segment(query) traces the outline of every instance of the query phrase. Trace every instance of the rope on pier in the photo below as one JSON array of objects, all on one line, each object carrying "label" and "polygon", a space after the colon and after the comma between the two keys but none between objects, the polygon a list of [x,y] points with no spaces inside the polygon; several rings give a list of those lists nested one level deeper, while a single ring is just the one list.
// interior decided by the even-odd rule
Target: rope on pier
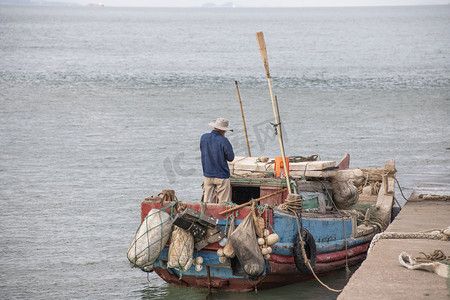
[{"label": "rope on pier", "polygon": [[446,256],[442,250],[434,250],[433,252],[428,255],[423,252],[419,252],[419,254],[423,255],[423,257],[416,257],[414,260],[417,262],[421,262],[440,261],[449,261],[450,263],[450,256]]},{"label": "rope on pier", "polygon": [[370,253],[376,243],[381,239],[430,239],[447,241],[450,240],[450,226],[441,230],[437,230],[429,233],[421,232],[410,233],[398,232],[385,232],[377,234],[372,240],[367,253]]},{"label": "rope on pier", "polygon": [[403,266],[410,270],[423,270],[435,273],[440,276],[446,278],[450,278],[450,257],[446,256],[441,250],[436,250],[428,256],[422,252],[419,252],[425,256],[425,258],[422,257],[414,258],[409,254],[403,251],[399,256],[399,263]]}]

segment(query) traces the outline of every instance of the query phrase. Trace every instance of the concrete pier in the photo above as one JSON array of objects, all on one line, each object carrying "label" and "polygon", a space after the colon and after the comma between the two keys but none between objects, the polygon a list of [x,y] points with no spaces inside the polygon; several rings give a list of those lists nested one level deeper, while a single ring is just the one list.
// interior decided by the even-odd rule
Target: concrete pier
[{"label": "concrete pier", "polygon": [[[343,291],[338,297],[339,300],[350,299],[450,299],[450,279],[442,277],[434,273],[421,270],[410,270],[400,265],[398,257],[403,251],[414,257],[421,256],[420,251],[428,255],[435,250],[442,250],[446,256],[450,256],[450,241],[423,239],[380,239],[374,246],[367,258],[352,276]],[[386,232],[399,232],[412,233],[436,229],[440,230],[450,226],[450,196],[434,197],[419,197],[418,193],[413,193],[395,220],[389,226]]]}]

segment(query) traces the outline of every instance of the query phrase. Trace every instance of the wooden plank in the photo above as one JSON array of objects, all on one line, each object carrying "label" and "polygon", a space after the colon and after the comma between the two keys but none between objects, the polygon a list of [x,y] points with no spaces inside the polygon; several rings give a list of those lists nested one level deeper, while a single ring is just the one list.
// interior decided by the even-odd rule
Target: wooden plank
[{"label": "wooden plank", "polygon": [[378,195],[376,206],[376,211],[375,213],[376,217],[383,221],[381,222],[386,229],[389,224],[391,219],[391,212],[394,201],[394,195],[395,181],[394,177],[386,176],[388,190],[386,191],[384,182],[381,184],[380,189]]},{"label": "wooden plank", "polygon": [[289,163],[289,167],[290,171],[302,171],[306,169],[306,170],[317,171],[323,170],[327,168],[332,168],[336,166],[336,162],[334,161],[311,161],[309,162],[297,162]]},{"label": "wooden plank", "polygon": [[289,174],[294,177],[306,177],[323,178],[327,178],[336,176],[337,172],[336,170],[322,171],[314,171],[306,170],[306,172],[301,170],[296,170],[294,171],[290,171]]},{"label": "wooden plank", "polygon": [[358,238],[356,237],[366,236],[373,233],[374,234],[375,234],[377,227],[374,225],[364,226],[366,225],[362,224],[358,226],[357,226],[355,234],[351,237]]},{"label": "wooden plank", "polygon": [[332,192],[332,188],[331,184],[327,181],[297,181],[297,189],[300,193],[300,191],[309,192],[324,192],[326,193],[327,191],[331,193]]},{"label": "wooden plank", "polygon": [[378,196],[376,195],[363,195],[361,194],[360,193],[358,202],[361,203],[376,203],[377,201]]}]

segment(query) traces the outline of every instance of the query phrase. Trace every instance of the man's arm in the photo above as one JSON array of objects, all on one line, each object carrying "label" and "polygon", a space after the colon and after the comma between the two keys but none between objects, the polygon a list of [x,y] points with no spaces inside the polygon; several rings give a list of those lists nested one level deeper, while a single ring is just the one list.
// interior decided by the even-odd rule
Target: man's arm
[{"label": "man's arm", "polygon": [[225,139],[224,152],[226,160],[230,162],[234,160],[235,156],[231,143],[227,140],[229,139]]}]

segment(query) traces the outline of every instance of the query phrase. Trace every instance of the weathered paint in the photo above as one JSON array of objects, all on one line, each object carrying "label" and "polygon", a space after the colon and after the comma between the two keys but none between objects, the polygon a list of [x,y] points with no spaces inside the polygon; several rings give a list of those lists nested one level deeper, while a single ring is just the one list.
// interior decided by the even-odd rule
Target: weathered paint
[{"label": "weathered paint", "polygon": [[[203,264],[204,268],[200,271],[196,272],[194,264],[190,269],[183,273],[183,275],[203,276],[207,277],[206,270],[206,266],[210,266],[210,272],[211,276],[217,277],[230,278],[243,278],[241,277],[237,277],[232,274],[232,271],[229,265],[225,265],[220,263],[216,251],[208,251],[203,250],[196,252],[195,250],[194,257],[201,256],[204,260]],[[161,253],[157,261],[154,265],[154,267],[160,267],[165,268],[166,266],[165,262],[167,262],[168,258],[168,247],[165,247]],[[180,272],[176,270],[171,270],[178,275]]]},{"label": "weathered paint", "polygon": [[[295,265],[292,253],[294,239],[298,232],[295,216],[276,209],[265,210],[262,216],[274,229],[280,238],[279,242],[273,246],[273,253],[271,259],[267,260],[264,274],[257,281],[250,281],[242,277],[232,275],[232,267],[220,263],[216,252],[219,247],[218,243],[210,244],[203,249],[194,253],[194,257],[202,256],[204,261],[202,271],[196,272],[194,264],[188,271],[181,273],[175,269],[167,268],[168,252],[168,246],[165,247],[154,265],[155,272],[163,279],[169,283],[184,286],[204,288],[208,288],[207,271],[207,265],[210,270],[210,283],[213,288],[223,290],[246,291],[252,290],[256,287],[260,289],[276,287],[312,278],[310,274],[303,274],[298,271]],[[351,238],[351,221],[348,217],[337,214],[323,214],[303,213],[301,218],[302,224],[313,236],[316,241],[317,253],[317,262],[314,269],[317,274],[323,274],[342,267],[346,264],[351,265],[361,261],[365,255],[370,238],[364,237],[355,239]],[[218,214],[231,207],[219,204],[208,204],[203,209],[204,213],[218,219],[218,224],[224,229],[231,220],[226,217]],[[142,220],[151,209],[170,206],[174,202],[167,202],[161,203],[161,198],[156,198],[152,201],[144,201],[141,206]],[[236,227],[251,212],[250,207],[240,208],[236,221]],[[200,203],[183,203],[184,205],[202,212]],[[177,214],[176,207],[166,209],[167,213]],[[348,248],[346,253],[345,246]]]},{"label": "weathered paint", "polygon": [[[266,273],[254,282],[246,278],[233,276],[230,267],[204,264],[201,272],[192,271],[193,267],[186,272],[182,273],[174,269],[167,269],[165,261],[159,260],[155,265],[154,271],[163,279],[169,283],[186,287],[207,288],[208,284],[206,269],[208,265],[210,269],[211,287],[219,290],[238,291],[248,291],[253,290],[257,285],[257,289],[264,289],[278,287],[313,278],[312,274],[304,274],[299,272],[294,263],[278,263],[271,260],[266,263]],[[346,264],[350,266],[360,262],[366,257],[364,252],[346,259],[337,260],[329,263],[316,263],[314,270],[318,275],[342,268]]]},{"label": "weathered paint", "polygon": [[[278,287],[313,278],[312,274],[301,274],[293,263],[278,263],[274,261],[269,261],[267,265],[267,272],[256,281],[252,281],[245,278],[233,276],[229,267],[222,267],[214,265],[209,266],[211,279],[210,281],[211,287],[219,290],[244,291],[254,290],[255,286],[260,290],[269,288]],[[189,271],[182,274],[176,270],[172,269],[168,269],[164,267],[164,262],[155,264],[155,272],[163,279],[169,283],[186,287],[207,288],[208,286],[206,271],[207,264],[203,264],[204,266],[202,271],[193,273]],[[346,265],[350,266],[360,262],[365,258],[365,252],[346,259],[338,260],[328,263],[317,263],[314,269],[315,273],[319,275],[327,273],[331,271],[339,269]]]},{"label": "weathered paint", "polygon": [[[371,240],[372,236],[365,236],[358,238],[352,238],[352,222],[350,218],[344,215],[334,214],[323,214],[303,213],[300,219],[301,225],[310,232],[315,239],[317,253],[324,253],[337,251],[352,247],[366,243]],[[278,243],[274,245],[273,250],[274,254],[285,255],[293,255],[294,240],[298,232],[297,219],[293,215],[274,208],[273,213],[273,223],[274,231],[279,235],[280,239]]]},{"label": "weathered paint", "polygon": [[[262,280],[267,278],[263,277],[255,281],[251,281],[245,278],[227,278],[215,277],[211,274],[209,282],[207,277],[199,276],[188,275],[184,275],[180,278],[178,274],[170,272],[170,269],[164,269],[159,267],[154,269],[157,274],[164,280],[168,283],[184,287],[208,288],[209,284],[212,288],[219,290],[234,291],[250,291],[254,290],[256,285],[260,289],[259,285]],[[275,287],[280,285],[278,283],[272,286]],[[211,271],[214,268],[210,268]]]},{"label": "weathered paint", "polygon": [[[204,213],[210,216],[218,219],[223,225],[226,220],[228,215],[220,215],[219,213],[233,207],[231,206],[226,206],[225,204],[221,204],[207,203],[203,208]],[[174,202],[163,202],[161,206],[160,197],[155,197],[154,200],[147,200],[142,202],[141,207],[141,223],[145,217],[151,209],[156,208],[167,207],[174,204]],[[245,218],[251,211],[250,206],[239,209],[236,219],[241,220]],[[198,211],[202,211],[202,205],[198,202],[183,202],[183,205],[194,209]],[[170,214],[171,212],[174,216],[177,212],[176,205],[174,209],[170,208],[166,208],[165,211]],[[268,217],[267,213],[271,214],[273,210],[265,210],[261,216],[266,219]],[[273,216],[270,216],[271,221]]]},{"label": "weathered paint", "polygon": [[[365,258],[365,253],[360,254],[347,259],[344,259],[327,263],[316,263],[314,270],[316,274],[321,274],[329,272],[341,268],[347,264],[350,266],[358,263]],[[273,261],[269,261],[270,271],[272,273],[278,273],[295,276],[295,274],[299,274],[299,272],[294,264],[283,264],[277,263]]]},{"label": "weathered paint", "polygon": [[[339,251],[322,253],[317,255],[316,262],[319,263],[323,263],[340,260],[361,254],[366,252],[368,248],[370,243],[365,244]],[[272,254],[270,260],[279,263],[289,263],[294,264],[294,256],[286,256],[282,255]]]}]

